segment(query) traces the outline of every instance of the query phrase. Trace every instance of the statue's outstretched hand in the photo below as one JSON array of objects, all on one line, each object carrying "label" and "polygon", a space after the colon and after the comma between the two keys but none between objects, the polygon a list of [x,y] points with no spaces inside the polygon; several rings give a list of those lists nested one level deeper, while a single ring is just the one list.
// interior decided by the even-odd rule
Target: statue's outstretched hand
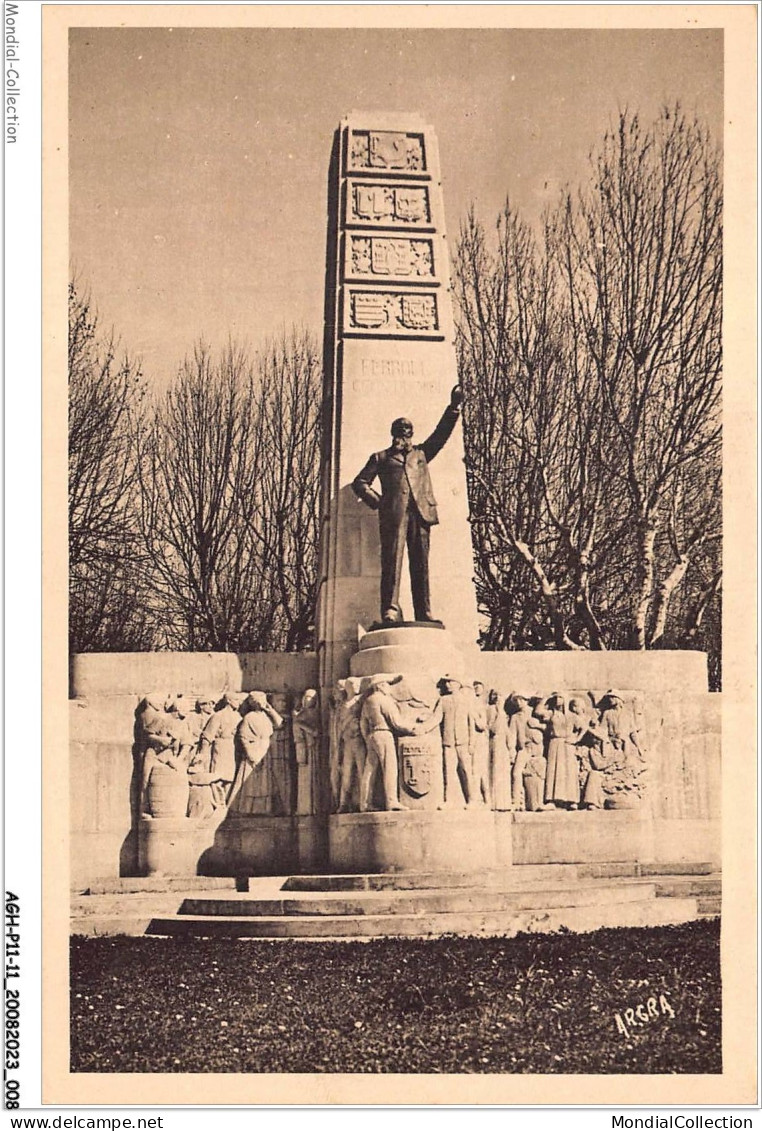
[{"label": "statue's outstretched hand", "polygon": [[451,392],[450,403],[450,407],[457,410],[461,408],[464,398],[463,390],[460,384],[454,386]]}]

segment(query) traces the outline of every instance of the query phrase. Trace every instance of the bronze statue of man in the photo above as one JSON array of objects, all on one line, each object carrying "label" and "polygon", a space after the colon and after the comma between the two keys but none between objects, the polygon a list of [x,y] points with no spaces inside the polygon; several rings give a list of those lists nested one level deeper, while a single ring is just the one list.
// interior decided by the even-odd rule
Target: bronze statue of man
[{"label": "bronze statue of man", "polygon": [[[413,424],[405,418],[398,418],[391,425],[392,444],[389,448],[373,454],[352,483],[352,487],[358,498],[379,513],[381,552],[381,617],[384,624],[400,623],[404,618],[398,601],[404,546],[407,542],[415,621],[436,622],[431,612],[428,563],[430,527],[439,522],[428,466],[449,438],[459,417],[463,399],[462,389],[456,385],[452,390],[450,403],[433,432],[422,444],[413,445]],[[370,486],[378,475],[381,487],[380,494]]]}]

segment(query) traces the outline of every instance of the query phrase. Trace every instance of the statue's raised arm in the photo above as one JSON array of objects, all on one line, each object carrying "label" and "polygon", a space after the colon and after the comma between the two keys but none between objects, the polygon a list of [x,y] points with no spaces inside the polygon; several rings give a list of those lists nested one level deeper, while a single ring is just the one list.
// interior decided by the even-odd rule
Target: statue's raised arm
[{"label": "statue's raised arm", "polygon": [[450,402],[433,432],[420,446],[427,462],[431,462],[449,439],[459,418],[463,400],[463,394],[460,386],[456,384],[451,393]]}]

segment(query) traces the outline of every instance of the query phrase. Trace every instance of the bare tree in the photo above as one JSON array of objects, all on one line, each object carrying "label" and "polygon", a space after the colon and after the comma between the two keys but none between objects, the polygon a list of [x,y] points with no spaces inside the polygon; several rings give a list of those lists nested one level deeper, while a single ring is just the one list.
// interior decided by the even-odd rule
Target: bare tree
[{"label": "bare tree", "polygon": [[458,341],[460,377],[467,389],[465,425],[471,436],[467,453],[472,518],[480,579],[505,613],[506,589],[512,590],[511,602],[524,604],[508,646],[605,647],[605,636],[594,608],[594,560],[604,557],[612,532],[605,521],[605,506],[611,492],[601,454],[606,435],[596,392],[580,354],[575,353],[564,310],[564,296],[556,260],[557,234],[548,218],[539,243],[507,205],[498,222],[496,253],[487,252],[485,233],[472,214],[461,231],[456,274],[460,314]]},{"label": "bare tree", "polygon": [[69,288],[69,480],[68,484],[69,536],[69,631],[71,651],[138,650],[152,646],[151,619],[144,602],[142,588],[143,566],[136,526],[137,467],[132,439],[144,396],[144,383],[139,363],[119,350],[113,335],[101,335],[90,299],[72,283]]},{"label": "bare tree", "polygon": [[460,376],[466,390],[465,427],[472,437],[466,449],[472,523],[475,534],[482,600],[500,605],[506,588],[526,591],[527,603],[534,604],[535,629],[539,629],[535,599],[540,602],[556,647],[575,646],[567,633],[556,564],[558,540],[551,529],[544,497],[547,489],[546,453],[555,450],[555,439],[565,420],[555,392],[562,380],[554,311],[555,295],[547,257],[542,262],[531,234],[508,206],[498,220],[496,252],[489,252],[483,230],[471,213],[461,232],[456,269],[457,290],[461,314],[458,338]]},{"label": "bare tree", "polygon": [[468,472],[480,602],[491,621],[485,639],[487,646],[621,647],[690,646],[718,601],[720,574],[721,199],[718,157],[701,125],[687,122],[679,109],[664,111],[652,129],[643,130],[636,116],[623,113],[593,162],[594,183],[546,216],[536,237],[507,206],[492,244],[472,214],[462,228],[455,264],[459,366],[467,390]]},{"label": "bare tree", "polygon": [[251,359],[241,347],[229,346],[216,360],[202,343],[184,363],[173,385],[157,400],[154,420],[140,438],[141,530],[152,566],[156,608],[162,620],[167,646],[183,649],[245,650],[298,649],[308,645],[314,619],[319,434],[319,371],[316,348],[308,336],[294,333]]},{"label": "bare tree", "polygon": [[259,479],[259,522],[257,528],[275,605],[278,646],[292,652],[313,642],[319,532],[319,487],[321,436],[322,371],[317,344],[309,333],[292,331],[290,335],[269,342],[259,358],[259,377],[262,392],[260,404],[260,425],[266,454]]},{"label": "bare tree", "polygon": [[[607,133],[595,165],[595,186],[566,203],[562,233],[570,318],[593,372],[611,430],[611,441],[606,450],[610,470],[627,494],[634,514],[635,563],[630,646],[645,649],[662,635],[666,608],[697,550],[720,535],[718,504],[720,442],[722,258],[722,200],[719,157],[703,126],[687,120],[679,108],[664,110],[654,126],[644,130],[636,114],[622,113],[617,129]],[[670,552],[661,557],[667,573],[660,576],[657,541],[666,530]],[[696,521],[684,520],[689,511],[697,512]]]}]

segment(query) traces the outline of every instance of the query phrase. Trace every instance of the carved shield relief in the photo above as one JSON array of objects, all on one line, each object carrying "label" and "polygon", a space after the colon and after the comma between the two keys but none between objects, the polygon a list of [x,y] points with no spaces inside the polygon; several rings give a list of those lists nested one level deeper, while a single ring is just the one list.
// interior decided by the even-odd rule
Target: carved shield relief
[{"label": "carved shield relief", "polygon": [[432,775],[430,763],[430,751],[428,747],[416,747],[408,746],[401,756],[401,775],[403,788],[414,797],[422,797],[430,792],[432,785]]}]

